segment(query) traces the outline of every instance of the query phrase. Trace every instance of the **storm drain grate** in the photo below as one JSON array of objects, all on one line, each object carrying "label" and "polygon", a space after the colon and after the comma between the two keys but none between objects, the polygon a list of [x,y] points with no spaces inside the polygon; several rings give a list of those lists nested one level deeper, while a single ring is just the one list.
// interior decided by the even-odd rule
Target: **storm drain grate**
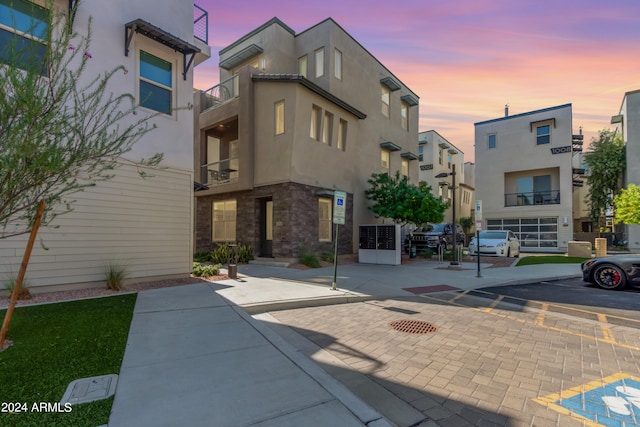
[{"label": "storm drain grate", "polygon": [[437,332],[438,328],[434,325],[430,323],[422,321],[416,320],[396,320],[389,324],[392,329],[402,332],[416,334],[424,334],[433,333]]}]

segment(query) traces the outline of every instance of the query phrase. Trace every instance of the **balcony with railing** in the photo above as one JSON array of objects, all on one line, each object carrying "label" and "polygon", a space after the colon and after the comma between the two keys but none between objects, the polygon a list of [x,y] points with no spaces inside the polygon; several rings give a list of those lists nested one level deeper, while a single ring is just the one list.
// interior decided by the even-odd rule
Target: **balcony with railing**
[{"label": "balcony with railing", "polygon": [[213,186],[217,185],[230,183],[238,181],[239,173],[239,157],[235,157],[201,165],[201,176],[202,182],[209,186]]},{"label": "balcony with railing", "polygon": [[542,205],[560,204],[560,190],[552,190],[550,191],[526,192],[513,193],[505,194],[505,207],[519,206]]},{"label": "balcony with railing", "polygon": [[238,75],[235,75],[204,91],[200,91],[201,107],[201,111],[203,112],[211,108],[213,108],[223,104],[237,97],[238,95]]},{"label": "balcony with railing", "polygon": [[204,44],[208,44],[208,13],[206,10],[195,4],[194,5],[194,37],[198,40],[202,41]]}]

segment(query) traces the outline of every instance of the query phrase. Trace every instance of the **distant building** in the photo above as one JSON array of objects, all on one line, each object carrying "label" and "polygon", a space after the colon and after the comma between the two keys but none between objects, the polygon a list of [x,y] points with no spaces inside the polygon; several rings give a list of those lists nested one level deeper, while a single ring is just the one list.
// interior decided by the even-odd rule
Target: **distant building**
[{"label": "distant building", "polygon": [[572,162],[574,153],[582,151],[582,135],[572,135],[572,108],[571,104],[557,106],[510,116],[505,108],[505,117],[475,123],[476,198],[482,201],[484,229],[506,229],[514,231],[520,240],[523,251],[566,251],[569,241],[573,240],[573,201],[574,181],[580,181],[574,174]]},{"label": "distant building", "polygon": [[207,251],[224,242],[236,242],[253,246],[256,257],[299,257],[305,251],[316,253],[332,251],[336,228],[332,223],[332,207],[334,190],[347,192],[346,220],[339,230],[339,252],[352,253],[358,250],[358,225],[381,222],[370,213],[364,193],[372,173],[400,173],[416,184],[418,179],[418,97],[391,72],[331,18],[298,33],[275,17],[220,51],[220,84],[196,95],[196,109],[199,113],[198,134],[195,140],[195,179],[208,187],[196,193],[196,251]]},{"label": "distant building", "polygon": [[[86,70],[77,84],[83,86],[107,71],[123,64],[127,71],[114,76],[107,91],[117,95],[131,93],[142,105],[137,112],[138,116],[161,112],[153,121],[157,128],[144,136],[121,161],[122,166],[113,171],[114,178],[70,196],[78,201],[72,205],[73,211],[55,219],[51,227],[41,227],[38,234],[48,249],[36,243],[26,275],[31,288],[53,285],[76,287],[91,285],[104,286],[104,276],[108,263],[124,266],[130,280],[145,280],[151,278],[188,277],[191,271],[192,256],[193,190],[193,111],[186,108],[174,111],[172,107],[186,107],[193,104],[193,68],[210,56],[206,25],[195,32],[194,20],[198,18],[206,24],[207,13],[189,1],[162,0],[110,1],[82,0],[73,19],[72,30],[86,34],[88,19],[92,16],[93,42]],[[15,36],[38,42],[37,36],[28,36],[12,27],[27,19],[45,27],[51,10],[26,1],[3,2],[2,14],[17,15],[21,19],[5,16],[0,19],[0,30],[6,35],[0,38],[0,52]],[[28,236],[0,239],[0,278],[17,275]],[[142,180],[134,163],[156,153],[164,153],[163,167],[145,171],[152,176]],[[71,1],[54,0],[54,12],[68,13]]]},{"label": "distant building", "polygon": [[[474,203],[474,187],[468,183],[467,172],[473,172],[471,168],[467,167],[464,161],[464,153],[454,145],[434,130],[419,133],[419,161],[420,167],[419,182],[429,185],[432,189],[432,193],[437,196],[444,202],[452,204],[453,192],[451,187],[452,183],[452,177],[442,178],[434,178],[439,174],[444,173],[451,174],[455,164],[456,180],[456,223],[461,217],[470,217]],[[445,212],[445,221],[451,222],[453,214],[452,205]]]},{"label": "distant building", "polygon": [[[636,90],[625,93],[618,115],[612,117],[611,123],[616,124],[623,137],[626,144],[626,161],[625,186],[629,184],[640,185],[640,90]],[[626,231],[629,250],[636,252],[640,251],[640,225],[626,225]]]}]

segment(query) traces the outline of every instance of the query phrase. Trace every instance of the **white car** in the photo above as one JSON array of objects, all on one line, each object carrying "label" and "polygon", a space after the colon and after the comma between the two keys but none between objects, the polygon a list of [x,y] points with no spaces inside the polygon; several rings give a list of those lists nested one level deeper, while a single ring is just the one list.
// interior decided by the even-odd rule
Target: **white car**
[{"label": "white car", "polygon": [[[489,255],[509,257],[518,257],[520,253],[520,243],[517,237],[512,231],[504,230],[487,230],[479,232],[480,240],[480,255]],[[477,255],[478,248],[477,245],[477,239],[474,235],[469,245],[469,251],[470,255]]]}]

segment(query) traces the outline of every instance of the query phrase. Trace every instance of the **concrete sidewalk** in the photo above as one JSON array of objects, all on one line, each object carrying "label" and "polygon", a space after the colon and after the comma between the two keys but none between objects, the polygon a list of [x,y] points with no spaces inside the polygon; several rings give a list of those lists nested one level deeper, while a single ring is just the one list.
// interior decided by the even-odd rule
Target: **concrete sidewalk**
[{"label": "concrete sidewalk", "polygon": [[[500,268],[484,268],[479,279],[474,265],[463,264],[461,270],[451,270],[435,262],[415,262],[399,266],[352,264],[338,267],[337,290],[331,290],[333,268],[302,270],[254,265],[239,265],[239,279],[213,283],[204,283],[139,292],[108,426],[225,426],[370,425],[437,425],[392,396],[385,400],[387,406],[397,406],[398,419],[389,420],[361,400],[302,353],[294,348],[265,323],[247,314],[274,310],[360,301],[368,299],[411,296],[413,288],[440,286],[464,290],[490,286],[533,282],[579,276],[579,265],[574,264]],[[385,408],[385,413],[394,413],[393,409]]]}]

